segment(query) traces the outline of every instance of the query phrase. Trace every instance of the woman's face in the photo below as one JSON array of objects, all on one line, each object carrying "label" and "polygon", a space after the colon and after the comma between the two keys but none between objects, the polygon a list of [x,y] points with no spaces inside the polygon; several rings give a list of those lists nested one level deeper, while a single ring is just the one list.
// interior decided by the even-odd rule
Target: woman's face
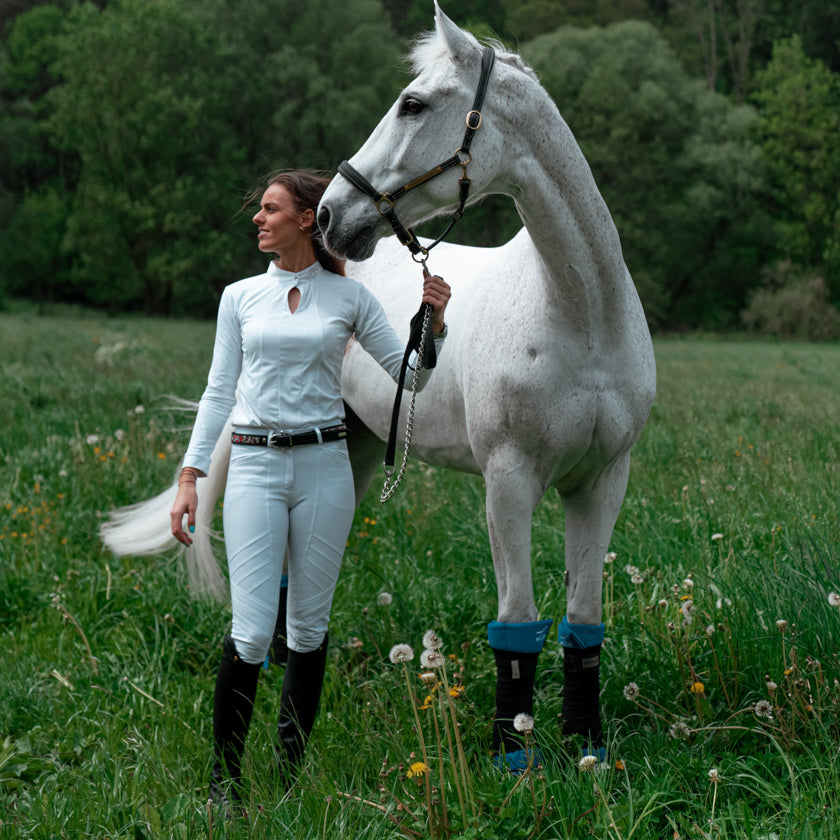
[{"label": "woman's face", "polygon": [[279,184],[271,184],[262,195],[260,209],[251,220],[258,226],[258,247],[260,251],[268,253],[282,253],[286,249],[308,238],[308,234],[300,228],[305,221],[301,214],[296,210],[292,196],[286,188]]}]

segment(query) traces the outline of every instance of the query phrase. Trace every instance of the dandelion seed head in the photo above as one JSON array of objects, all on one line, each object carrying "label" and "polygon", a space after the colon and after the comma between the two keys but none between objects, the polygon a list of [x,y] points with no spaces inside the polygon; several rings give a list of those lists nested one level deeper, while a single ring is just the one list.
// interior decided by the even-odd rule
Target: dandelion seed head
[{"label": "dandelion seed head", "polygon": [[716,784],[720,781],[720,775],[716,767],[709,770],[708,774],[710,781]]},{"label": "dandelion seed head", "polygon": [[435,673],[431,671],[424,671],[419,676],[420,680],[425,684],[433,684],[437,681],[437,677]]},{"label": "dandelion seed head", "polygon": [[617,558],[617,552],[608,552],[605,556],[605,563],[608,564],[613,563]]},{"label": "dandelion seed head", "polygon": [[786,630],[788,626],[788,621],[784,619],[780,619],[776,621],[776,626],[782,633]]},{"label": "dandelion seed head", "polygon": [[135,406],[134,411],[135,414],[142,414],[145,412],[145,408],[142,404],[138,404],[140,405]]},{"label": "dandelion seed head", "polygon": [[688,725],[682,721],[678,721],[669,727],[669,735],[672,739],[681,740],[685,740],[689,738],[691,731]]},{"label": "dandelion seed head", "polygon": [[770,702],[766,700],[760,700],[755,705],[754,712],[758,717],[766,719],[772,719],[772,706]]},{"label": "dandelion seed head", "polygon": [[724,538],[724,534],[720,533],[716,533],[711,536],[711,540],[714,541],[719,541],[723,539]]},{"label": "dandelion seed head", "polygon": [[445,659],[440,651],[432,649],[424,649],[420,657],[420,663],[422,668],[429,669],[444,667]]},{"label": "dandelion seed head", "polygon": [[631,682],[623,688],[623,696],[628,700],[633,700],[639,696],[640,692],[639,686],[635,682]]},{"label": "dandelion seed head", "polygon": [[424,633],[422,641],[424,648],[432,650],[441,650],[443,643],[439,636],[433,630],[429,630]]},{"label": "dandelion seed head", "polygon": [[828,603],[833,607],[840,607],[840,594],[835,592],[831,592],[828,596]]},{"label": "dandelion seed head", "polygon": [[775,691],[778,687],[777,683],[772,680],[768,680],[766,683],[767,688],[771,693]]},{"label": "dandelion seed head", "polygon": [[631,581],[634,585],[638,585],[644,583],[644,579],[642,575],[638,572],[631,575]]},{"label": "dandelion seed head", "polygon": [[705,632],[707,636],[711,638],[714,634],[716,630],[714,624],[709,624],[706,628]]},{"label": "dandelion seed head", "polygon": [[626,574],[632,578],[633,575],[639,574],[639,568],[633,565],[626,565],[624,570]]},{"label": "dandelion seed head", "polygon": [[534,725],[534,720],[531,715],[524,713],[519,713],[514,717],[513,724],[515,730],[525,734],[529,734],[533,731]]},{"label": "dandelion seed head", "polygon": [[578,766],[581,771],[586,772],[593,772],[598,762],[598,758],[594,755],[585,755],[580,760]]},{"label": "dandelion seed head", "polygon": [[414,657],[414,650],[407,644],[398,644],[393,646],[389,654],[390,661],[395,664],[397,664],[411,661]]},{"label": "dandelion seed head", "polygon": [[391,593],[387,592],[381,592],[377,597],[377,604],[381,606],[390,606],[393,600]]},{"label": "dandelion seed head", "polygon": [[692,590],[695,584],[692,578],[689,577],[683,580],[683,584],[684,588],[690,591]]}]

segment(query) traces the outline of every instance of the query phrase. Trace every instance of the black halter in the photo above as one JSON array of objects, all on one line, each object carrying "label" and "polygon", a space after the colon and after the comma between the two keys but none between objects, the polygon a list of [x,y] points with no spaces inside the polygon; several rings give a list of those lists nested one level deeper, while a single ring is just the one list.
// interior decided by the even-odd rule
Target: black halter
[{"label": "black halter", "polygon": [[[377,209],[390,223],[399,241],[409,249],[413,255],[421,254],[424,260],[430,250],[447,236],[455,224],[463,215],[471,184],[467,174],[467,167],[471,160],[470,147],[474,136],[482,122],[481,110],[495,59],[495,51],[489,47],[484,47],[482,55],[481,74],[472,109],[466,116],[467,128],[461,145],[451,157],[390,193],[379,192],[346,160],[339,165],[338,172],[372,199]],[[428,247],[421,246],[412,230],[404,226],[396,214],[395,207],[396,201],[408,192],[455,166],[462,166],[462,176],[459,180],[459,206],[446,230]]]}]

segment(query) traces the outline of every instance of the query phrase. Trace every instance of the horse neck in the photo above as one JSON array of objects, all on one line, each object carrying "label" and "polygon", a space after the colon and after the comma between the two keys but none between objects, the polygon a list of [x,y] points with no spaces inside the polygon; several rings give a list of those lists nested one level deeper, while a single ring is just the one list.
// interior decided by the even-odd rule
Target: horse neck
[{"label": "horse neck", "polygon": [[[517,162],[509,174],[512,194],[519,212],[545,268],[554,293],[562,298],[562,308],[573,318],[579,316],[592,326],[618,318],[628,280],[617,230],[585,159],[571,131],[547,93],[533,81],[526,97],[521,90],[511,95],[511,100],[521,103],[520,108],[507,110],[511,114],[508,136],[514,147],[507,153],[507,159]],[[575,306],[585,311],[573,313]]]}]

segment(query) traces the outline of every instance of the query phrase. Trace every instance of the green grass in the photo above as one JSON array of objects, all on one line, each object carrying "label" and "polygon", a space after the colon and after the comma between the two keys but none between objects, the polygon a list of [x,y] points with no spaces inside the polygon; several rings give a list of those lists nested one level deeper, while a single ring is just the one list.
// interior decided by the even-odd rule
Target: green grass
[{"label": "green grass", "polygon": [[[615,533],[605,584],[607,634],[602,665],[602,701],[611,762],[594,777],[577,769],[576,746],[560,737],[562,662],[557,642],[546,644],[537,678],[536,734],[549,760],[545,771],[519,783],[494,771],[487,759],[495,675],[485,627],[495,615],[496,593],[484,519],[481,479],[412,464],[397,496],[383,507],[373,491],[357,513],[331,620],[332,647],[323,701],[300,786],[283,800],[270,773],[280,672],[264,671],[247,755],[250,816],[225,824],[209,820],[205,805],[210,758],[212,689],[228,608],[190,598],[179,556],[115,559],[98,543],[97,528],[108,509],[154,495],[170,481],[186,441],[189,418],[167,410],[166,394],[196,399],[204,386],[213,333],[212,324],[76,316],[0,316],[0,627],[3,655],[0,683],[0,838],[380,838],[430,836],[422,786],[405,774],[420,752],[403,674],[386,656],[395,642],[408,642],[419,652],[423,631],[434,627],[446,644],[449,677],[466,688],[455,702],[481,815],[464,826],[454,794],[449,794],[450,818],[463,838],[835,838],[840,818],[838,732],[840,725],[840,611],[827,598],[840,588],[838,533],[840,346],[665,338],[656,342],[660,386],[651,419],[635,452],[628,495]],[[540,615],[560,620],[564,612],[562,508],[553,494],[540,505],[534,523],[534,581]],[[755,714],[761,700],[770,703],[772,719]],[[692,624],[684,626],[682,607],[691,600]],[[390,607],[376,603],[381,591],[394,595]],[[428,717],[425,738],[437,755]]]}]

